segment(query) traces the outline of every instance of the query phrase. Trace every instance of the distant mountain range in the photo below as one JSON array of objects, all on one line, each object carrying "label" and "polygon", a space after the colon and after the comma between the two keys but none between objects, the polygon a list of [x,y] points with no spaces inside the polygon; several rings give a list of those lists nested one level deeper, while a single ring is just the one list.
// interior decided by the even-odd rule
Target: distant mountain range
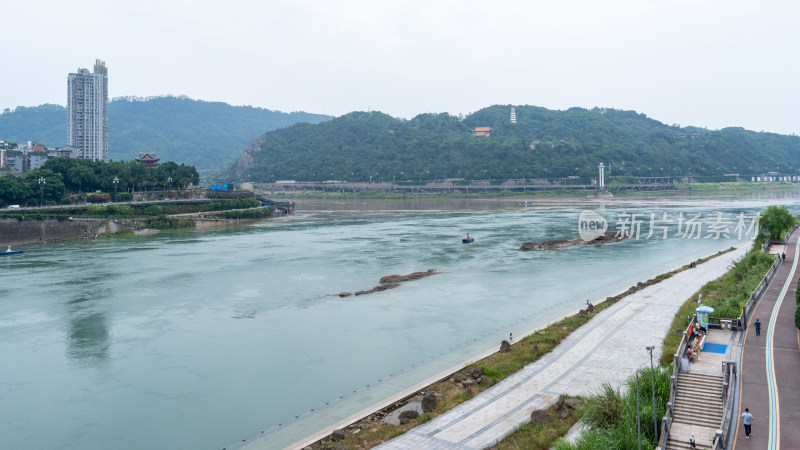
[{"label": "distant mountain range", "polygon": [[[196,166],[198,170],[217,171],[227,167],[240,156],[245,146],[255,137],[268,131],[289,126],[301,122],[318,123],[330,118],[324,115],[296,112],[289,113],[245,106],[233,106],[225,103],[200,101],[182,97],[166,96],[142,99],[138,98],[119,98],[109,101],[109,158],[115,160],[129,160],[144,152],[154,152],[163,161],[170,160]],[[7,109],[0,116],[0,139],[21,144],[31,140],[47,146],[62,146],[66,144],[66,132],[67,112],[65,106],[46,104],[34,107],[18,107],[12,111]]]},{"label": "distant mountain range", "polygon": [[[421,181],[457,177],[481,180],[571,177],[589,178],[597,175],[598,163],[603,162],[611,176],[674,176],[713,177],[736,172],[745,177],[772,172],[800,175],[800,137],[750,131],[740,128],[713,130],[664,124],[637,112],[602,108],[556,111],[528,105],[514,106],[515,122],[511,115],[512,105],[494,105],[464,117],[441,114],[423,114],[406,121],[378,112],[355,112],[317,124],[301,123],[266,133],[251,143],[227,175],[230,179],[266,182],[283,179],[364,181],[371,180]],[[490,127],[490,132],[475,132],[479,128]]]}]

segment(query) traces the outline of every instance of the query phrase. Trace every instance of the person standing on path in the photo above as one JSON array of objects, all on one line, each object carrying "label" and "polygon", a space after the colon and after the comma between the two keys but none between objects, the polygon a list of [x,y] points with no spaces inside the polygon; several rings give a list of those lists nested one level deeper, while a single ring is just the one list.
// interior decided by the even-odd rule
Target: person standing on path
[{"label": "person standing on path", "polygon": [[691,449],[696,449],[696,443],[695,438],[692,434],[689,441]]},{"label": "person standing on path", "polygon": [[743,426],[744,424],[746,438],[749,439],[751,431],[751,427],[753,416],[749,413],[749,409],[745,407],[745,411],[741,416],[743,420]]},{"label": "person standing on path", "polygon": [[758,318],[756,318],[756,320],[754,323],[755,328],[756,336],[760,336],[760,332],[761,324]]}]

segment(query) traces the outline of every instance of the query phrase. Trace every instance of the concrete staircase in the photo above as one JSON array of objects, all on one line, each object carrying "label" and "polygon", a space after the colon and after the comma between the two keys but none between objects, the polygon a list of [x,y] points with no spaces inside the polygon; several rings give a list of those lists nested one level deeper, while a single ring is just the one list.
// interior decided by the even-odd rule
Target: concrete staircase
[{"label": "concrete staircase", "polygon": [[711,449],[712,441],[717,430],[722,428],[723,410],[722,397],[723,379],[722,375],[704,373],[682,372],[678,378],[676,398],[674,408],[674,417],[666,448],[669,450],[690,449],[689,437],[694,434],[696,443],[698,449]]}]

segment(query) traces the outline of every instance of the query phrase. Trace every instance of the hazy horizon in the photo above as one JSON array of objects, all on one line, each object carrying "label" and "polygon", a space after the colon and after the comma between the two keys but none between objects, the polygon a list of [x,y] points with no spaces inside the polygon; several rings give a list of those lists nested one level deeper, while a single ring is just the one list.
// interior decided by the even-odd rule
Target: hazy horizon
[{"label": "hazy horizon", "polygon": [[288,112],[297,111],[338,116],[351,111],[379,111],[406,119],[425,112],[467,114],[494,104],[534,105],[553,110],[601,107],[636,111],[661,122],[713,129],[735,127],[786,134],[800,134],[794,107],[800,97],[800,62],[793,45],[800,40],[800,4],[788,0],[691,2],[687,0],[654,3],[616,0],[600,3],[584,0],[565,3],[514,1],[502,3],[436,1],[425,4],[354,1],[335,2],[234,0],[223,4],[202,0],[188,5],[176,0],[129,3],[77,1],[32,0],[7,5],[5,34],[22,37],[0,51],[8,67],[0,73],[0,109],[66,103],[66,76],[80,68],[92,68],[95,59],[105,60],[109,73],[109,97],[173,95]]}]

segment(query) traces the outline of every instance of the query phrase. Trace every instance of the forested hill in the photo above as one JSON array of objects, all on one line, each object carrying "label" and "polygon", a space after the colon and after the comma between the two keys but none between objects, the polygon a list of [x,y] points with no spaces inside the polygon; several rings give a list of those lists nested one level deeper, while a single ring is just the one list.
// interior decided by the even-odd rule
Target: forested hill
[{"label": "forested hill", "polygon": [[[289,126],[301,122],[318,123],[329,118],[323,115],[300,112],[287,113],[246,106],[233,106],[225,103],[200,101],[182,97],[165,96],[144,99],[128,98],[118,98],[109,102],[109,157],[113,160],[129,160],[144,152],[155,152],[162,161],[170,160],[195,166],[201,170],[218,170],[230,165],[241,154],[242,150],[253,138],[268,131]],[[47,104],[35,107],[18,107],[12,111],[7,109],[0,116],[0,139],[20,144],[33,140],[47,146],[62,146],[66,144],[66,133],[67,112],[64,106]]]},{"label": "forested hill", "polygon": [[[800,137],[730,128],[713,131],[691,127],[668,126],[636,112],[601,108],[558,111],[532,106],[515,106],[516,124],[510,121],[511,105],[488,107],[462,118],[446,114],[423,114],[409,120],[398,119],[379,112],[355,112],[318,124],[300,124],[267,133],[259,139],[260,144],[248,148],[228,175],[234,179],[266,182],[281,179],[312,180],[374,180],[421,181],[454,177],[477,179],[584,177],[595,177],[600,161],[610,166],[611,175],[654,176],[708,176],[728,173],[757,174],[773,171],[797,174],[800,167]],[[473,138],[474,127],[492,127],[491,137]]]}]

